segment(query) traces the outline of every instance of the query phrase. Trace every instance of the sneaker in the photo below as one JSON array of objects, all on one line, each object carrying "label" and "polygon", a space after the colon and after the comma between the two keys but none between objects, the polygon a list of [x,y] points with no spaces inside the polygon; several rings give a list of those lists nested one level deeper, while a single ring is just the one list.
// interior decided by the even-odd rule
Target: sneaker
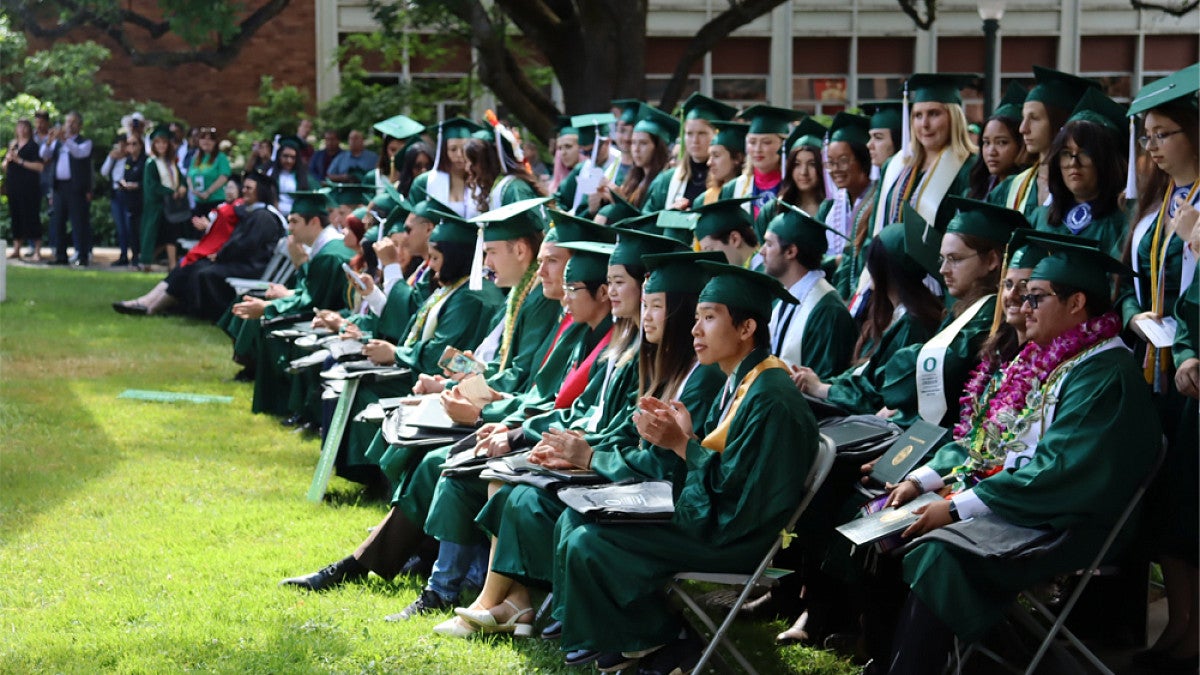
[{"label": "sneaker", "polygon": [[405,621],[417,615],[440,611],[454,607],[458,599],[444,599],[435,592],[429,589],[424,589],[418,598],[401,612],[385,616],[385,620],[390,622]]},{"label": "sneaker", "polygon": [[369,572],[352,555],[344,559],[327,566],[312,574],[282,580],[279,585],[291,585],[311,591],[324,591],[338,586],[348,581],[354,581],[366,577]]}]

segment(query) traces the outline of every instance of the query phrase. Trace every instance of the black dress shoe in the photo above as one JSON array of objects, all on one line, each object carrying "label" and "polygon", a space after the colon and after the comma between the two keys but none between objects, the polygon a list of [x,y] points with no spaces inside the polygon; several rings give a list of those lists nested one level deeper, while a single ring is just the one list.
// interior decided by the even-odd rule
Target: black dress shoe
[{"label": "black dress shoe", "polygon": [[576,650],[567,653],[565,657],[565,665],[574,667],[586,665],[596,661],[601,654],[595,650]]},{"label": "black dress shoe", "polygon": [[554,620],[543,629],[540,634],[541,638],[551,640],[560,638],[562,633],[562,621]]},{"label": "black dress shoe", "polygon": [[354,581],[366,577],[369,572],[354,557],[350,556],[309,575],[285,579],[281,581],[279,585],[292,585],[311,591],[324,591],[338,586],[349,581]]},{"label": "black dress shoe", "polygon": [[638,659],[619,652],[609,652],[599,654],[596,660],[596,666],[599,672],[610,673],[621,671],[631,666],[636,663]]},{"label": "black dress shoe", "polygon": [[109,264],[111,267],[115,267],[128,266],[129,264],[129,260],[123,257]]},{"label": "black dress shoe", "polygon": [[255,381],[255,369],[251,367],[245,367],[233,376],[233,380],[239,382],[251,382]]},{"label": "black dress shoe", "polygon": [[281,421],[281,425],[288,427],[293,427],[298,426],[304,423],[304,419],[302,415],[298,414],[287,418]]}]

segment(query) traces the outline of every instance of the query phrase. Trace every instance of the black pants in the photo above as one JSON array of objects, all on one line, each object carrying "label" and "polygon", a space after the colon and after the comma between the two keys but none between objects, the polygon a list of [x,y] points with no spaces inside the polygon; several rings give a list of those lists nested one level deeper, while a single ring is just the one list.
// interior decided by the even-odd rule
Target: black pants
[{"label": "black pants", "polygon": [[53,209],[51,219],[51,228],[56,238],[56,259],[61,262],[67,260],[66,221],[70,220],[73,243],[80,263],[85,265],[90,257],[92,241],[89,211],[89,204],[86,193],[71,186],[69,181],[56,181],[53,190]]}]

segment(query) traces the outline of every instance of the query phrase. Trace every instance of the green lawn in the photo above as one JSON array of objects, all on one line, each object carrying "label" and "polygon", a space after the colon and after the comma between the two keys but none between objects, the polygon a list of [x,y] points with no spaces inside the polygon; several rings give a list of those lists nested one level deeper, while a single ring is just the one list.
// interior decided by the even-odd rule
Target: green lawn
[{"label": "green lawn", "polygon": [[[360,501],[356,486],[334,478],[329,502],[315,507],[303,500],[319,450],[316,441],[292,434],[273,419],[250,414],[250,386],[233,382],[228,339],[213,326],[181,318],[125,317],[112,312],[109,302],[143,293],[157,278],[138,274],[9,267],[7,302],[0,304],[0,566],[0,673],[63,672],[390,672],[423,673],[580,672],[563,667],[556,643],[500,638],[460,641],[433,635],[430,629],[442,616],[393,625],[381,619],[409,603],[421,589],[418,580],[372,581],[316,596],[276,586],[279,578],[316,569],[351,552],[383,513],[383,505]],[[770,646],[779,624],[760,624],[739,631],[739,641],[768,672],[846,673],[851,666],[821,652]],[[132,388],[233,396],[233,404],[170,404],[117,399],[119,392]]]}]

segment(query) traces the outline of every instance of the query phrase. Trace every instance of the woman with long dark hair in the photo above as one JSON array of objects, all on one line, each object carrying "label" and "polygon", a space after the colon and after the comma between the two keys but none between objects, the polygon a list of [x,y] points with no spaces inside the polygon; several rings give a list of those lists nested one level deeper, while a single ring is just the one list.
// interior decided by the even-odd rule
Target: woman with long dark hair
[{"label": "woman with long dark hair", "polygon": [[[635,208],[641,209],[647,200],[651,184],[667,166],[670,160],[669,149],[680,128],[679,121],[659,109],[642,103],[630,139],[628,151],[632,161],[632,166],[619,187],[607,184],[601,188],[601,192],[614,191]],[[600,209],[596,221],[603,224],[607,222],[615,207],[610,205]]]},{"label": "woman with long dark hair", "polygon": [[409,144],[404,150],[398,173],[396,187],[401,195],[408,195],[411,190],[413,182],[417,177],[427,172],[432,168],[434,159],[433,152],[429,145],[422,141]]},{"label": "woman with long dark hair", "polygon": [[431,170],[413,179],[409,192],[403,193],[411,203],[419,203],[428,197],[448,206],[460,217],[471,218],[479,213],[468,184],[466,161],[464,148],[471,135],[483,128],[473,122],[462,118],[454,118],[426,128],[426,132],[437,137],[434,159]]},{"label": "woman with long dark hair", "polygon": [[293,200],[289,193],[310,190],[310,173],[301,155],[303,147],[302,141],[296,137],[286,137],[280,140],[280,146],[274,160],[266,173],[272,178],[278,189],[279,197],[278,210],[286,216],[290,213]]},{"label": "woman with long dark hair", "polygon": [[176,240],[183,234],[183,227],[170,224],[163,215],[165,198],[172,196],[179,198],[186,196],[188,187],[176,164],[173,137],[168,128],[160,126],[151,135],[151,155],[146,164],[142,182],[143,204],[141,230],[140,270],[149,272],[149,266],[154,262],[155,254],[165,247],[169,270],[176,267]]},{"label": "woman with long dark hair", "polygon": [[[514,202],[546,195],[535,177],[525,163],[518,139],[502,124],[493,129],[479,132],[466,142],[463,150],[467,169],[467,183],[472,195],[473,205],[479,212],[489,211]],[[497,134],[500,139],[497,144]]]},{"label": "woman with long dark hair", "polygon": [[1001,103],[983,125],[980,143],[980,161],[972,168],[969,179],[970,185],[967,196],[973,199],[984,200],[994,203],[1001,202],[1005,192],[997,189],[1008,177],[1024,170],[1026,163],[1026,156],[1023,139],[1020,133],[1021,107],[1025,97],[1025,90],[1016,83],[1011,83]]}]

